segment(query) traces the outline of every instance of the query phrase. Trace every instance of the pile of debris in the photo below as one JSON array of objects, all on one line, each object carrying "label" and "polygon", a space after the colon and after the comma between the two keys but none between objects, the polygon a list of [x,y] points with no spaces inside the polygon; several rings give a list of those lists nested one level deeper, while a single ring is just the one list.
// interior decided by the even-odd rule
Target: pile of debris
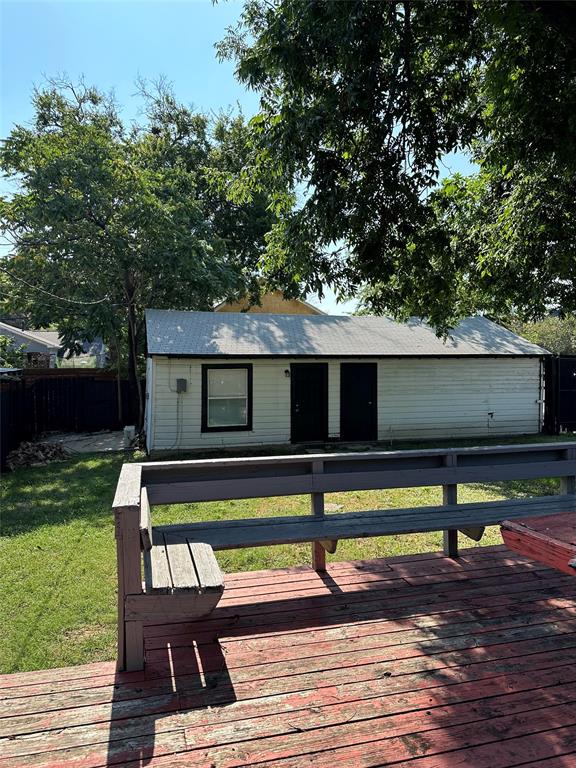
[{"label": "pile of debris", "polygon": [[57,443],[39,442],[22,442],[19,446],[8,455],[6,462],[9,469],[13,470],[17,468],[45,465],[53,461],[57,461],[69,458],[69,455],[61,444]]}]

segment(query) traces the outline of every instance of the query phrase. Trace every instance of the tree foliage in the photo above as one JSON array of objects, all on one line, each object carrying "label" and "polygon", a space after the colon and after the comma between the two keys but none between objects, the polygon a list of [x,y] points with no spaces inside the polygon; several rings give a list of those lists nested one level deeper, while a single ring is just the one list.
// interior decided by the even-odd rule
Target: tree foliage
[{"label": "tree foliage", "polygon": [[[239,80],[261,93],[261,112],[251,123],[254,160],[235,185],[238,200],[250,190],[272,189],[280,218],[272,232],[267,258],[268,268],[315,289],[325,281],[347,296],[361,292],[371,311],[428,317],[441,332],[469,312],[482,311],[498,316],[514,310],[527,318],[541,316],[552,305],[567,313],[576,308],[576,4],[572,2],[476,2],[472,0],[418,0],[323,2],[316,0],[247,0],[239,26],[228,33],[220,48],[221,55],[236,59]],[[443,156],[457,150],[468,150],[480,169],[477,175],[438,181]],[[292,208],[293,192],[300,191],[300,206]]]},{"label": "tree foliage", "polygon": [[24,368],[26,364],[26,345],[16,345],[13,339],[4,335],[0,335],[0,367],[13,368]]},{"label": "tree foliage", "polygon": [[89,87],[57,82],[34,94],[35,119],[30,126],[16,125],[0,151],[0,165],[5,174],[19,181],[19,191],[1,202],[2,228],[12,247],[9,257],[2,262],[4,292],[9,291],[9,307],[26,313],[36,325],[57,325],[68,349],[74,349],[77,340],[101,335],[118,361],[128,360],[128,371],[135,383],[138,376],[138,361],[144,349],[144,308],[210,309],[216,300],[257,290],[258,261],[272,220],[264,192],[239,205],[228,201],[224,179],[244,165],[246,127],[242,117],[221,116],[212,121],[177,102],[164,85],[150,91],[142,87],[145,117],[141,124],[124,125],[112,99]]},{"label": "tree foliage", "polygon": [[513,317],[506,323],[510,329],[538,345],[554,353],[562,355],[576,355],[576,314],[571,314],[563,318],[555,316],[549,316],[535,322],[523,322]]}]

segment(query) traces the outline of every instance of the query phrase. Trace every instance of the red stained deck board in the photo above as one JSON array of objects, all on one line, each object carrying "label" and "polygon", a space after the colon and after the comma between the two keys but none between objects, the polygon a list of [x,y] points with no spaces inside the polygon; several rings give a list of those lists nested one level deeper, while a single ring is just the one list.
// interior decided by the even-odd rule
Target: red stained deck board
[{"label": "red stained deck board", "polygon": [[507,547],[513,551],[568,574],[576,576],[576,516],[573,512],[551,516],[504,522],[501,527],[502,537]]},{"label": "red stained deck board", "polygon": [[558,598],[573,597],[573,585],[569,577],[547,570],[546,581],[536,582],[532,579],[527,581],[520,577],[506,585],[505,589],[494,587],[481,590],[477,588],[456,595],[452,591],[433,601],[432,589],[428,589],[425,595],[413,591],[397,595],[395,600],[384,602],[385,595],[372,595],[369,601],[362,592],[352,597],[354,605],[350,605],[350,597],[341,607],[335,599],[321,610],[313,601],[307,609],[288,601],[280,601],[264,619],[262,614],[250,614],[250,606],[229,616],[222,617],[219,608],[199,626],[195,623],[185,623],[170,625],[152,625],[145,630],[145,637],[164,636],[193,631],[198,639],[212,638],[216,632],[220,636],[267,635],[300,630],[310,626],[310,613],[314,613],[314,626],[336,625],[354,620],[359,622],[372,619],[384,611],[388,618],[403,618],[417,616],[439,615],[475,607],[516,605],[526,599],[550,599],[553,594]]},{"label": "red stained deck board", "polygon": [[[330,566],[328,582],[307,568],[229,576],[226,603],[207,620],[146,628],[149,663],[144,673],[116,674],[110,663],[0,677],[0,768],[100,768],[104,766],[217,766],[325,766],[347,768],[386,765],[419,768],[576,768],[576,609],[572,579],[529,562],[502,548],[472,549],[460,564],[435,554]],[[274,595],[275,576],[283,588]]]},{"label": "red stained deck board", "polygon": [[[525,607],[521,601],[515,606],[498,607],[465,612],[453,611],[449,613],[440,614],[438,618],[418,617],[396,620],[373,619],[356,623],[351,627],[345,624],[329,625],[315,629],[255,636],[244,634],[240,637],[220,635],[220,642],[226,646],[226,652],[234,651],[238,645],[251,652],[273,652],[277,649],[301,647],[303,655],[306,651],[305,646],[343,638],[355,639],[371,635],[403,633],[403,641],[408,631],[418,632],[422,637],[436,637],[463,634],[470,631],[484,632],[495,626],[510,626],[527,622],[540,624],[558,617],[576,618],[576,606],[566,602],[553,608],[548,601],[539,601]],[[146,646],[149,650],[163,648],[169,642],[173,648],[194,642],[204,645],[214,641],[205,634],[199,641],[192,629],[184,632],[146,638]],[[531,610],[527,620],[525,610]]]},{"label": "red stained deck board", "polygon": [[[330,669],[333,663],[339,663],[341,668],[363,666],[366,660],[382,657],[387,663],[407,658],[412,659],[425,655],[421,652],[426,649],[429,654],[440,649],[439,655],[456,652],[463,648],[475,648],[477,630],[469,630],[466,634],[444,641],[440,637],[435,649],[428,640],[419,645],[407,642],[413,637],[406,638],[406,643],[398,648],[384,644],[379,647],[356,647],[347,652],[338,653],[335,645],[328,648],[329,654],[324,655],[312,647],[308,650],[308,657],[288,657],[275,676],[277,680],[284,676],[292,677],[295,673],[293,661],[297,658],[300,662],[300,676],[307,671],[311,677],[318,669]],[[47,712],[56,712],[59,724],[77,722],[69,709],[74,707],[103,704],[102,713],[106,716],[106,700],[111,692],[97,688],[84,691],[56,693],[39,696],[5,700],[2,704],[0,724],[0,735],[29,732],[31,723],[35,717],[39,720],[45,717]],[[249,665],[245,670],[238,666],[238,671],[225,653],[226,659],[226,671],[230,676],[231,687],[243,682],[249,683],[262,678],[270,669],[266,658]],[[563,621],[549,625],[539,625],[520,635],[520,641],[540,638],[544,640],[563,628]],[[503,646],[508,641],[514,642],[518,635],[514,629],[502,632],[500,626],[495,626],[492,644]],[[181,691],[190,698],[197,697],[199,686],[193,675],[186,675],[186,687]],[[215,656],[201,658],[203,672],[214,671],[222,676],[222,666],[210,669]],[[171,709],[175,706],[169,695],[170,691],[166,685],[167,700],[162,703],[163,708]],[[152,688],[147,695],[158,697],[163,692],[157,688]],[[135,686],[135,700],[140,703],[139,693],[142,689]],[[144,702],[143,707],[161,706],[152,702]],[[215,659],[218,663],[223,657],[220,653]],[[242,658],[237,663],[246,663]],[[190,647],[187,652],[194,653]]]},{"label": "red stained deck board", "polygon": [[[306,729],[310,719],[309,708],[312,703],[316,711],[315,726],[371,719],[375,717],[452,705],[461,707],[463,702],[468,702],[475,713],[480,711],[480,702],[489,698],[492,708],[498,704],[532,708],[544,702],[551,704],[553,700],[571,701],[574,696],[575,669],[568,666],[534,671],[530,677],[522,673],[436,685],[422,677],[419,681],[412,677],[377,679],[369,682],[327,687],[324,691],[310,690],[298,693],[237,702],[226,707],[196,708],[183,712],[182,700],[171,717],[168,713],[160,719],[126,708],[125,716],[114,725],[114,732],[117,739],[175,730],[181,727],[190,729],[188,741],[199,747],[242,741],[249,734],[250,739]],[[107,722],[72,727],[63,732],[61,722],[57,729],[22,738],[16,737],[6,746],[6,754],[12,756],[54,751],[64,744],[68,749],[92,743],[106,743],[110,727]],[[537,687],[540,700],[532,693]],[[519,694],[529,691],[527,696]]]},{"label": "red stained deck board", "polygon": [[[276,644],[283,645],[287,642],[308,644],[311,638],[322,637],[324,633],[345,627],[349,637],[361,632],[371,624],[409,629],[423,628],[428,631],[452,625],[457,630],[460,623],[484,620],[483,627],[487,629],[503,617],[522,615],[528,623],[540,623],[542,616],[560,608],[566,609],[566,616],[573,616],[576,609],[570,589],[566,598],[553,597],[536,599],[530,594],[517,595],[515,604],[470,610],[458,610],[428,615],[420,615],[395,621],[380,619],[372,619],[354,624],[330,623],[324,626],[319,621],[313,629],[284,630],[280,633],[261,634],[254,636],[243,634],[239,637],[229,631],[218,635],[218,640],[221,644],[249,642],[253,649],[269,641],[271,649]],[[86,688],[86,678],[76,678],[65,680],[56,680],[6,688],[0,691],[0,702],[7,707],[10,699],[26,698],[30,700],[34,696],[63,692],[82,691]],[[98,689],[112,685],[120,679],[124,682],[120,690],[127,699],[131,690],[136,691],[132,696],[145,695],[145,691],[165,688],[172,690],[171,679],[148,675],[147,679],[129,683],[135,674],[129,672],[125,679],[111,671],[107,674],[95,675],[90,678],[90,690],[94,696],[98,696]],[[150,647],[163,647],[169,642],[174,645],[194,642],[204,644],[214,643],[214,634],[195,635],[190,624],[165,626],[165,635],[149,637]],[[104,690],[100,695],[105,698],[107,694]]]},{"label": "red stained deck board", "polygon": [[[491,740],[484,744],[466,747],[466,726],[461,727],[464,732],[460,738],[452,731],[434,733],[428,737],[412,734],[410,738],[380,741],[312,754],[305,759],[301,756],[280,761],[261,762],[258,768],[303,768],[310,766],[321,768],[332,768],[336,765],[358,768],[377,768],[392,765],[396,768],[517,768],[526,768],[526,761],[536,761],[535,765],[549,768],[542,761],[549,757],[563,755],[562,768],[575,768],[574,756],[576,749],[576,725],[571,725],[541,731],[542,722],[537,724],[533,721],[526,728],[534,728],[534,732],[523,732],[516,736]],[[157,765],[183,768],[186,762],[172,759],[172,762],[160,761]],[[421,756],[426,749],[433,755]],[[441,745],[443,735],[445,744]]]}]

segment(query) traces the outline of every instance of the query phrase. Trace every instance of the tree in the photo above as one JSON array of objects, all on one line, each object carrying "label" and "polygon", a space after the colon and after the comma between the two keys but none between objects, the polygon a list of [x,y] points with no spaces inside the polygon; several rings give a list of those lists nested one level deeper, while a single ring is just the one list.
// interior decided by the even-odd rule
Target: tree
[{"label": "tree", "polygon": [[26,364],[26,345],[15,345],[13,339],[7,336],[0,335],[0,366],[8,368],[24,368]]},{"label": "tree", "polygon": [[553,353],[563,355],[576,355],[576,315],[570,315],[563,318],[555,316],[549,316],[537,322],[521,322],[517,318],[513,318],[506,323],[513,331]]},{"label": "tree", "polygon": [[[470,312],[483,311],[499,317],[513,310],[527,318],[542,316],[552,305],[567,313],[576,309],[576,5],[572,2],[540,2],[401,0],[377,3],[361,0],[329,3],[306,0],[247,0],[239,26],[220,44],[220,55],[236,59],[239,80],[261,93],[261,113],[251,121],[254,162],[236,183],[238,199],[255,189],[272,189],[280,219],[273,228],[267,259],[269,268],[313,289],[326,281],[346,296],[362,291],[365,304],[373,311],[428,317],[441,332]],[[481,170],[471,178],[455,177],[437,184],[442,157],[456,150],[468,150]],[[301,191],[301,205],[292,208],[293,190]]]},{"label": "tree", "polygon": [[0,152],[0,168],[19,181],[19,192],[1,201],[2,227],[13,248],[0,268],[8,278],[10,306],[24,312],[38,325],[58,325],[67,349],[74,349],[78,339],[101,335],[120,364],[124,359],[139,402],[141,420],[143,405],[138,364],[144,348],[144,308],[212,309],[214,301],[257,289],[258,261],[272,220],[267,197],[263,192],[238,205],[227,200],[225,178],[244,164],[246,127],[242,117],[221,116],[212,121],[180,104],[162,83],[152,92],[141,86],[146,118],[140,125],[124,126],[113,100],[92,88],[60,81],[34,93],[35,118],[31,127],[15,126]]}]

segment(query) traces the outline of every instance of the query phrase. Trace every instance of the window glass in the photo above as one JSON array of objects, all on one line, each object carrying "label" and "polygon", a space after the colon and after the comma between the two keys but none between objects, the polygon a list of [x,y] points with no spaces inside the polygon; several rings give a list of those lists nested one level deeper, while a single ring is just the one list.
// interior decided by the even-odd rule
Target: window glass
[{"label": "window glass", "polygon": [[223,397],[227,398],[236,397],[246,397],[247,393],[247,371],[244,367],[240,369],[208,369],[208,397]]},{"label": "window glass", "polygon": [[247,424],[247,410],[246,399],[220,398],[222,399],[210,399],[208,405],[208,427],[225,426],[243,426]]},{"label": "window glass", "polygon": [[248,422],[248,372],[246,368],[220,368],[207,370],[207,427],[219,427],[246,426]]}]

